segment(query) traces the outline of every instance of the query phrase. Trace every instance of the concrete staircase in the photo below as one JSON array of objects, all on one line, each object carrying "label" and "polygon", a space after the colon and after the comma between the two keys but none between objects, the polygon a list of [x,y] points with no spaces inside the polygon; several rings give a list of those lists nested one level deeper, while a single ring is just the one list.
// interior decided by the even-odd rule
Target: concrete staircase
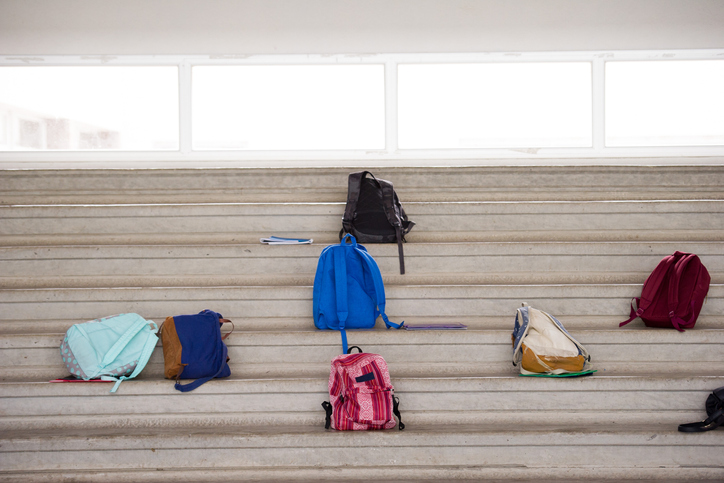
[{"label": "concrete staircase", "polygon": [[[405,244],[406,275],[399,275],[395,245],[366,245],[381,267],[387,291],[387,312],[393,322],[465,322],[467,331],[386,331],[381,321],[375,330],[349,332],[350,342],[387,359],[407,428],[403,431],[338,433],[323,430],[329,361],[342,350],[339,333],[314,330],[311,314],[313,273],[322,247],[337,242],[350,168],[165,170],[7,170],[0,176],[0,481],[348,481],[491,480],[584,481],[607,480],[724,480],[724,430],[694,435],[676,432],[677,424],[704,419],[704,401],[712,389],[724,385],[724,166],[621,167],[542,167],[378,168],[374,174],[393,182],[410,218],[417,223]],[[208,307],[235,321],[236,330],[228,339],[232,378],[207,383],[191,393],[180,394],[164,376],[160,346],[141,376],[109,394],[109,384],[51,384],[46,381],[67,374],[57,349],[69,325],[116,313],[136,312],[159,323],[168,315],[195,313]],[[684,333],[646,328],[640,320],[618,329],[642,283],[660,259],[676,250],[697,252],[713,278],[697,327]],[[583,379],[520,378],[512,365],[511,335],[515,310],[523,302],[556,315],[589,350],[598,373]],[[313,246],[264,246],[258,238],[268,235],[314,237]]]}]

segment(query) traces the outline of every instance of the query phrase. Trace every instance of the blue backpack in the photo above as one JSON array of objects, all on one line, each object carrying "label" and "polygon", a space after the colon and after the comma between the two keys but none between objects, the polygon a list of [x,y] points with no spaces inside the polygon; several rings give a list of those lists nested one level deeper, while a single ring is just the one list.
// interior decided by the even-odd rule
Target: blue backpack
[{"label": "blue backpack", "polygon": [[354,236],[346,234],[340,243],[326,247],[320,255],[315,276],[313,294],[313,314],[315,326],[319,329],[341,330],[343,353],[348,353],[348,343],[345,329],[366,329],[374,327],[377,318],[381,315],[388,329],[392,327],[400,329],[405,323],[396,324],[389,321],[385,313],[385,297],[383,281],[378,266],[372,257],[362,245],[358,245]]}]

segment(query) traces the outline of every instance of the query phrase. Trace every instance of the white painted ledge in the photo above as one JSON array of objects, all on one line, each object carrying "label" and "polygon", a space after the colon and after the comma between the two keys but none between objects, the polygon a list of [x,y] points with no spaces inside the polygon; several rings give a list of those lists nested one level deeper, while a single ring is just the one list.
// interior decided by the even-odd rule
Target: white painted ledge
[{"label": "white painted ledge", "polygon": [[497,157],[480,157],[479,153],[461,154],[444,156],[439,153],[389,156],[370,156],[370,154],[348,154],[321,152],[299,153],[293,156],[282,156],[275,152],[254,153],[253,157],[245,153],[195,153],[184,155],[176,153],[54,153],[50,156],[33,153],[0,153],[0,170],[43,169],[142,169],[217,168],[284,168],[359,167],[371,168],[382,167],[452,167],[475,166],[719,166],[724,165],[724,150],[716,148],[719,152],[703,152],[699,155],[675,155],[611,157],[562,157],[558,154],[523,155],[519,152],[501,152]]}]

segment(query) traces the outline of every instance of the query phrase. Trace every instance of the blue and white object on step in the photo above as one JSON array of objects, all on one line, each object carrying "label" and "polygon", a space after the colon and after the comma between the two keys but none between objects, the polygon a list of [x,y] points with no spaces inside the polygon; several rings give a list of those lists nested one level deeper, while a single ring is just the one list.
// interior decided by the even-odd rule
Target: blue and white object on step
[{"label": "blue and white object on step", "polygon": [[348,347],[346,329],[369,329],[374,327],[377,317],[381,316],[387,328],[403,328],[404,322],[397,324],[389,321],[385,313],[385,297],[384,286],[379,268],[373,258],[362,245],[357,244],[355,237],[347,233],[339,244],[327,246],[320,255],[315,276],[313,294],[313,314],[315,326],[319,329],[341,330],[343,345],[343,353],[347,353]]},{"label": "blue and white object on step", "polygon": [[146,320],[138,314],[128,313],[108,317],[74,325],[68,330],[60,348],[61,358],[72,375],[84,380],[97,379],[116,382],[110,392],[115,392],[122,381],[134,378],[144,369],[158,341],[158,326],[152,321]]}]

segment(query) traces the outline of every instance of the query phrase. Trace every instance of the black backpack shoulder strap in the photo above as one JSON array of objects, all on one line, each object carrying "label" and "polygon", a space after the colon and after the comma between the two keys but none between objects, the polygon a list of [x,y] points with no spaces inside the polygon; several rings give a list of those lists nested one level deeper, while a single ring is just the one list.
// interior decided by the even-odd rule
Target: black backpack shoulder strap
[{"label": "black backpack shoulder strap", "polygon": [[404,274],[405,272],[403,246],[403,240],[404,234],[403,232],[402,221],[395,208],[395,202],[399,203],[398,199],[393,187],[392,183],[384,180],[378,180],[382,189],[384,209],[387,218],[389,222],[395,229],[398,248],[398,255],[400,266],[400,274]]},{"label": "black backpack shoulder strap", "polygon": [[415,225],[413,221],[409,220],[405,211],[400,202],[396,192],[394,192],[394,203],[399,209],[401,219],[403,240],[404,242],[404,235],[410,232]]},{"label": "black backpack shoulder strap", "polygon": [[385,214],[390,224],[395,227],[399,225],[401,227],[401,221],[395,209],[395,202],[397,197],[392,184],[388,181],[379,179],[378,182],[380,186],[382,193],[383,206]]},{"label": "black backpack shoulder strap", "polygon": [[362,180],[368,175],[376,180],[370,171],[362,171],[349,174],[348,179],[348,191],[346,204],[342,222],[343,228],[339,235],[341,240],[344,233],[351,233],[352,223],[356,209],[360,194]]}]

